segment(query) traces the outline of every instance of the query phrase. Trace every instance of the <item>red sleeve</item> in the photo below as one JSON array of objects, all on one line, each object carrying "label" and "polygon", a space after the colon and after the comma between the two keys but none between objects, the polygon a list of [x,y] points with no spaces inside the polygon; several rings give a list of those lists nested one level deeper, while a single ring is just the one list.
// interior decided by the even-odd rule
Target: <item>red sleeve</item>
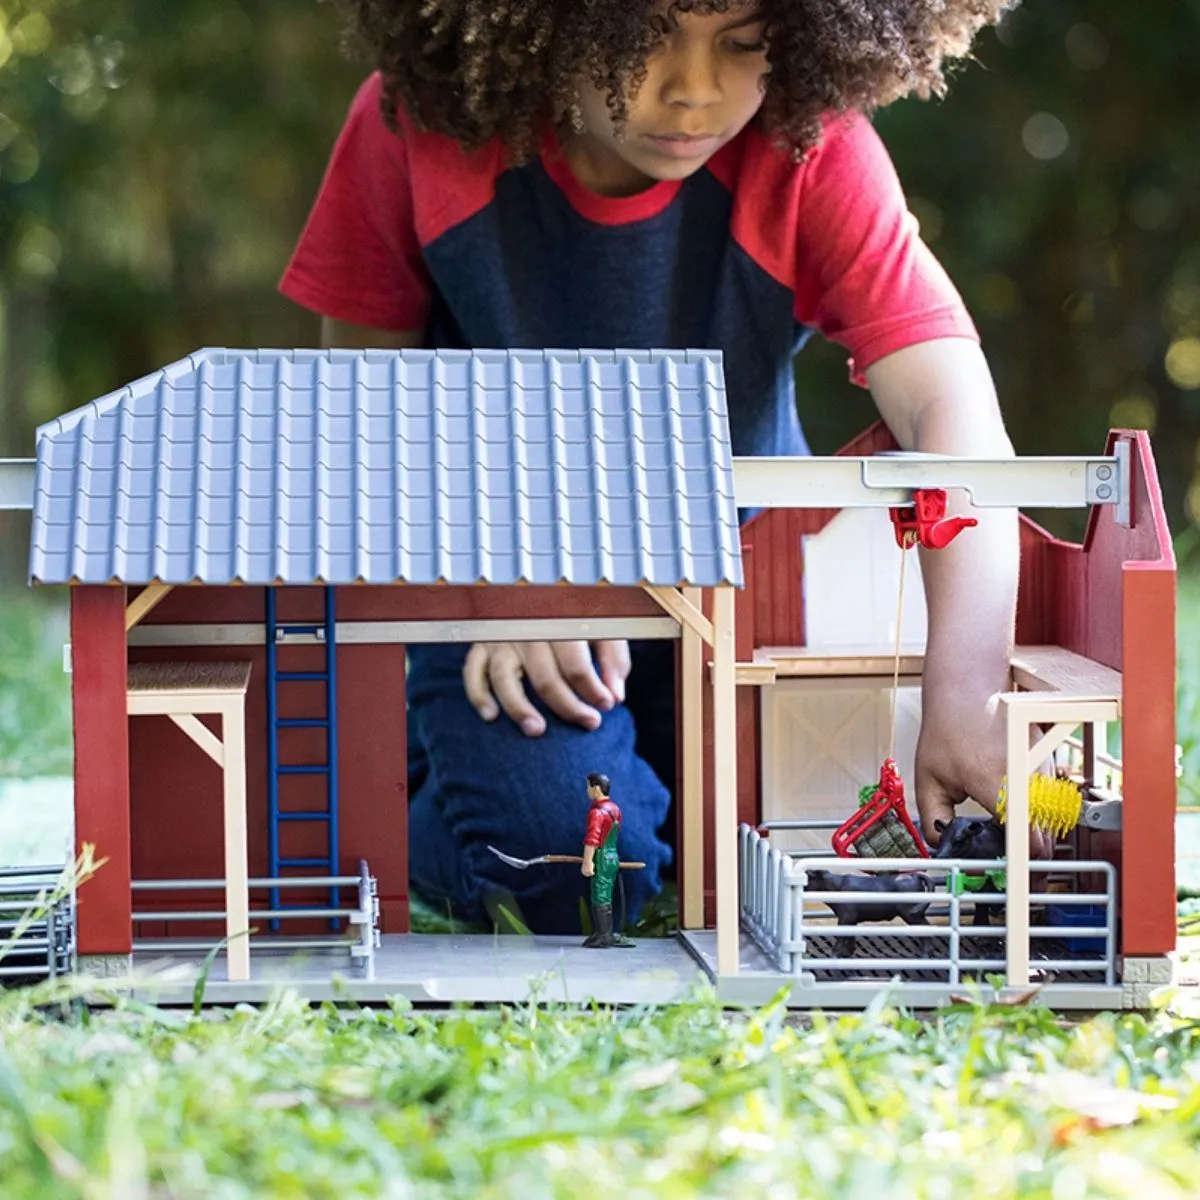
[{"label": "red sleeve", "polygon": [[954,284],[920,237],[887,151],[867,119],[855,113],[830,119],[822,141],[804,167],[796,249],[795,317],[799,323],[816,328],[851,352],[851,376],[861,383],[864,369],[891,352],[919,342],[949,336],[979,338]]},{"label": "red sleeve", "polygon": [[319,192],[298,244],[279,286],[282,293],[306,308],[339,320],[380,329],[411,330],[423,327],[428,309],[429,283],[415,230],[408,155],[404,139],[387,128],[379,110],[382,81],[376,72],[359,89],[334,148]]},{"label": "red sleeve", "polygon": [[613,823],[613,817],[602,806],[596,805],[589,810],[586,832],[583,845],[600,848]]}]

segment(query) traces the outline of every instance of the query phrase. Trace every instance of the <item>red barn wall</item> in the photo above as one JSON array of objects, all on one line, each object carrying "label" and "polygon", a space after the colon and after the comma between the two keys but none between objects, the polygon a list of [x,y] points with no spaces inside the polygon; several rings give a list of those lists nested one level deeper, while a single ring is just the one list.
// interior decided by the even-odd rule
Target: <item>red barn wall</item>
[{"label": "red barn wall", "polygon": [[78,897],[77,934],[80,955],[126,954],[131,948],[130,908],[131,846],[129,795],[130,766],[125,732],[126,722],[125,589],[117,586],[77,585],[71,589],[72,697],[73,710],[75,835],[77,850],[87,843],[93,845],[97,861],[104,860],[96,874],[82,885]]},{"label": "red barn wall", "polygon": [[1124,826],[1120,836],[1100,838],[1095,847],[1118,866],[1122,886],[1122,951],[1129,955],[1163,954],[1175,945],[1174,862],[1175,779],[1174,775],[1175,565],[1149,440],[1144,431],[1116,431],[1109,436],[1106,454],[1122,441],[1130,450],[1132,527],[1119,526],[1112,506],[1093,508],[1082,546],[1058,541],[1030,521],[1022,521],[1022,572],[1017,631],[1017,642],[1057,644],[1122,672],[1121,751],[1124,769]]},{"label": "red barn wall", "polygon": [[[379,882],[383,928],[390,933],[409,928],[405,691],[405,651],[403,645],[341,643],[337,650],[338,729],[341,873],[355,874],[360,857],[366,859]],[[220,770],[166,718],[140,717],[129,722],[132,868],[134,878],[223,877]],[[593,588],[395,587],[338,587],[335,610],[339,621],[416,619],[433,615],[442,621],[528,616],[660,616],[658,605],[640,589]],[[246,702],[248,843],[251,875],[266,875],[268,858],[266,663],[264,646],[135,647],[130,647],[130,660],[242,660],[253,664]],[[176,587],[142,624],[264,624],[265,598],[262,587]],[[325,591],[318,587],[277,588],[278,619],[282,622],[320,622]],[[280,762],[324,762],[324,730],[292,729],[280,733]],[[323,683],[290,683],[280,689],[280,716],[310,716],[323,709]],[[281,853],[287,857],[323,853],[324,832],[316,823],[284,823],[281,833]],[[293,778],[287,781],[286,808],[323,806],[323,777]],[[324,647],[292,645],[280,649],[280,669],[317,669],[323,664]],[[193,923],[138,927],[141,937],[216,932]],[[142,893],[139,907],[169,908],[168,896]],[[177,907],[220,901],[220,897],[191,894],[184,904],[176,893],[172,900]]]}]

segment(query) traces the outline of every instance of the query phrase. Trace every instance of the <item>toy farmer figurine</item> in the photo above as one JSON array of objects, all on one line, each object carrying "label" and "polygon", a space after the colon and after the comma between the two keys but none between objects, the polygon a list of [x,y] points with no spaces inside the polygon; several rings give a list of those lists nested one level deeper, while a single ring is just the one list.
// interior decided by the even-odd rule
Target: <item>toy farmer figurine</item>
[{"label": "toy farmer figurine", "polygon": [[619,933],[614,936],[612,896],[620,868],[617,844],[621,823],[620,809],[609,797],[611,786],[608,776],[593,772],[587,776],[587,794],[591,802],[584,841],[581,874],[591,879],[590,896],[593,931],[582,945],[586,947],[628,947],[634,944]]}]

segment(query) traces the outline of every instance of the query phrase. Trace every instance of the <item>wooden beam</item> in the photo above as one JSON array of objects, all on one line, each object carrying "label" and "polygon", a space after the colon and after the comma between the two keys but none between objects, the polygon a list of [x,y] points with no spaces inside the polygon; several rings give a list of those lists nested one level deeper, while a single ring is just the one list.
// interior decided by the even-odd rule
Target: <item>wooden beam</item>
[{"label": "wooden beam", "polygon": [[[1122,674],[1101,663],[1057,646],[1022,645],[1015,648],[1011,660],[1013,687],[1034,692],[1063,693],[1097,699],[1118,699],[1122,693]],[[762,646],[755,650],[754,662],[774,664],[778,677],[892,675],[894,647],[864,644],[833,647]],[[920,675],[923,669],[923,652],[913,648],[902,648],[900,669],[901,675]]]},{"label": "wooden beam", "polygon": [[220,767],[224,767],[225,759],[222,741],[214,734],[195,716],[187,712],[174,712],[165,714],[175,724]]},{"label": "wooden beam", "polygon": [[735,666],[735,683],[739,686],[769,686],[775,683],[777,672],[774,664],[758,662],[737,662]]},{"label": "wooden beam", "polygon": [[[460,620],[426,619],[400,620],[338,620],[335,631],[337,645],[398,645],[432,643],[492,641],[652,639],[673,639],[679,636],[679,621],[660,612],[643,616],[486,619],[466,617]],[[265,639],[263,623],[148,624],[129,633],[130,646],[262,646]],[[287,635],[288,644],[321,644],[315,634]]]},{"label": "wooden beam", "polygon": [[1029,760],[1035,769],[1048,759],[1062,742],[1073,733],[1078,726],[1076,722],[1069,721],[1055,724],[1050,730],[1043,734],[1029,752]]},{"label": "wooden beam", "polygon": [[1118,701],[1078,695],[1043,692],[1016,692],[1002,694],[1000,698],[1005,705],[1014,708],[1019,708],[1027,724],[1065,724],[1069,722],[1075,728],[1086,722],[1109,722],[1119,720],[1121,716],[1121,706]]},{"label": "wooden beam", "polygon": [[[833,648],[811,647],[758,647],[754,653],[754,663],[774,666],[778,678],[837,676],[891,676],[894,668],[894,648],[864,645]],[[901,676],[920,675],[923,669],[923,652],[902,649],[900,667]]]},{"label": "wooden beam", "polygon": [[1118,699],[1122,693],[1122,673],[1103,664],[1058,646],[1023,645],[1015,647],[1011,660],[1014,687],[1032,691],[1052,691],[1103,698]]},{"label": "wooden beam", "polygon": [[[681,806],[680,871],[683,882],[682,921],[684,929],[704,929],[704,848],[703,717],[704,684],[703,671],[703,644],[700,635],[688,625],[683,625],[681,651]],[[699,588],[688,588],[683,591],[684,601],[699,611],[701,599]]]},{"label": "wooden beam", "polygon": [[172,590],[172,586],[158,582],[151,582],[127,606],[125,612],[125,629],[127,633],[135,626]]},{"label": "wooden beam", "polygon": [[1005,818],[1006,846],[1006,899],[1005,912],[1006,980],[1008,988],[1027,988],[1029,980],[1030,941],[1029,932],[1029,776],[1032,763],[1029,753],[1029,723],[1019,705],[1009,703],[1006,707],[1007,787]]},{"label": "wooden beam", "polygon": [[[661,587],[643,583],[643,588],[659,605],[682,625],[693,629],[703,640],[706,645],[713,646],[713,625],[694,604],[684,599],[680,591],[672,587]],[[720,592],[722,588],[716,588],[713,592]]]},{"label": "wooden beam", "polygon": [[734,590],[729,585],[713,588],[713,748],[717,939],[717,976],[735,975],[738,971],[739,933],[736,728]]},{"label": "wooden beam", "polygon": [[226,762],[223,774],[223,812],[227,955],[227,978],[233,982],[250,979],[247,829],[244,705],[242,696],[226,701],[221,718]]}]

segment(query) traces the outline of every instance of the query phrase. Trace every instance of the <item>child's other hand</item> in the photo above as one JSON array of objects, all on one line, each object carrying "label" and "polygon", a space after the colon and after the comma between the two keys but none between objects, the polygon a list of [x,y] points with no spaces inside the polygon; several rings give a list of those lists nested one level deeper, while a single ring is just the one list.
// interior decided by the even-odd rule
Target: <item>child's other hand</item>
[{"label": "child's other hand", "polygon": [[[925,705],[916,756],[916,802],[925,839],[933,847],[937,842],[936,819],[948,823],[954,818],[956,806],[969,796],[994,814],[1006,762],[1006,732],[998,695],[969,698],[960,692],[944,710],[938,704]],[[1051,839],[1031,827],[1030,850],[1035,857],[1050,858],[1052,853]]]},{"label": "child's other hand", "polygon": [[602,714],[625,700],[625,681],[631,669],[629,646],[626,640],[587,641],[474,643],[468,652],[462,672],[467,698],[484,721],[495,721],[502,709],[527,736],[536,737],[545,732],[545,719],[528,697],[523,681],[527,678],[536,693],[549,709],[564,720],[592,731],[600,725]]}]

